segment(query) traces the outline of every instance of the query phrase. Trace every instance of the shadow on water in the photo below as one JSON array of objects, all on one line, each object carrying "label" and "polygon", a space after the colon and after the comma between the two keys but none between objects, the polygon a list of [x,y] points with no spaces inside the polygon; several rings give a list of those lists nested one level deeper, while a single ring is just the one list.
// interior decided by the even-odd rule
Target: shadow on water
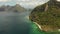
[{"label": "shadow on water", "polygon": [[30,28],[30,24],[28,23],[26,18],[24,17],[28,14],[26,13],[2,13],[4,12],[0,13],[0,34],[29,34]]}]

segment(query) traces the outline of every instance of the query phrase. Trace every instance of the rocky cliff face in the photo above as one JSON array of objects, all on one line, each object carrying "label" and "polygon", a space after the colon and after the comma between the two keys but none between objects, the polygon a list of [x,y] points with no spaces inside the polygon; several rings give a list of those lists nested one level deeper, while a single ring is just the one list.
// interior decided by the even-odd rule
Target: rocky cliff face
[{"label": "rocky cliff face", "polygon": [[34,9],[31,13],[29,17],[30,17],[31,21],[38,23],[41,27],[43,31],[49,31],[53,32],[54,31],[58,31],[59,28],[60,30],[60,2],[59,2],[56,0],[51,0],[46,3],[42,5],[38,6],[35,8]]}]

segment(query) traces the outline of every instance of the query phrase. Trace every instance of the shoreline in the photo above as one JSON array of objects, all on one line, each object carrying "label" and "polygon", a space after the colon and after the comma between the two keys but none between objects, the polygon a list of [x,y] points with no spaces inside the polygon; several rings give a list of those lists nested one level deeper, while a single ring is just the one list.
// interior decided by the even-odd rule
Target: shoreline
[{"label": "shoreline", "polygon": [[[41,26],[42,25],[37,24],[39,23],[33,22],[34,23],[37,25],[40,30],[43,30]],[[60,32],[60,29],[57,29],[58,32]]]},{"label": "shoreline", "polygon": [[[57,29],[55,29],[51,28],[51,27],[39,25],[37,22],[32,22],[35,24],[36,24],[37,27],[41,30],[47,32],[51,32],[49,31],[54,32],[58,31],[56,32],[60,32],[60,29],[55,28]],[[56,30],[56,31],[55,31],[55,30]]]},{"label": "shoreline", "polygon": [[37,23],[36,22],[32,22],[35,23],[37,25],[40,30],[42,30],[41,26]]}]

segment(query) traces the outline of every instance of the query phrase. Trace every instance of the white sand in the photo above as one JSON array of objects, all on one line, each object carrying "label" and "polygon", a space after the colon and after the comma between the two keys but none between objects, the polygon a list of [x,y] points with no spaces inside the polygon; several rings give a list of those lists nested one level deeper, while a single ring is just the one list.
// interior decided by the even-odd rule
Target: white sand
[{"label": "white sand", "polygon": [[34,22],[39,28],[39,29],[43,30],[42,29],[40,25],[38,23]]}]

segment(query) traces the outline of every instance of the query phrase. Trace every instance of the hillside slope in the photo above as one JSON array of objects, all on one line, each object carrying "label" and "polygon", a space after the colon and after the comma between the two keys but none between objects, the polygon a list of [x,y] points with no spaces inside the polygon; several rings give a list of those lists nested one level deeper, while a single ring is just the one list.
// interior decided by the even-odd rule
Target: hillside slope
[{"label": "hillside slope", "polygon": [[38,6],[35,8],[34,9],[31,13],[29,17],[31,21],[35,22],[41,26],[42,30],[47,32],[50,31],[50,32],[57,31],[60,29],[60,2],[59,2],[55,0],[51,0],[46,3],[42,5]]},{"label": "hillside slope", "polygon": [[9,11],[14,12],[22,12],[26,11],[26,9],[18,4],[17,4],[13,6],[6,5],[8,6],[2,5],[1,7],[0,5],[0,9],[1,13],[3,11],[11,12]]}]

